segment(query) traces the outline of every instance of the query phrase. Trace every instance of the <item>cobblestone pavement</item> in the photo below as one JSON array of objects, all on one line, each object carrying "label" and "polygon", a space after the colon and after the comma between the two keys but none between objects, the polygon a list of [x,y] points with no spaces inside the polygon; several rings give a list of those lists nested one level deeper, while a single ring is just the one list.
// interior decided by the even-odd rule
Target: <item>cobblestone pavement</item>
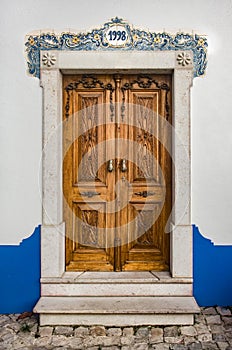
[{"label": "cobblestone pavement", "polygon": [[202,308],[200,314],[195,316],[195,322],[194,326],[184,326],[148,327],[144,326],[136,327],[111,327],[95,326],[89,327],[77,326],[73,327],[67,326],[59,326],[53,327],[47,326],[39,327],[37,315],[31,315],[22,319],[22,315],[0,315],[0,350],[17,349],[26,350],[35,349],[33,350],[61,349],[68,350],[75,349],[104,350],[148,350],[152,349],[161,350],[212,350],[216,349],[225,350],[232,350],[232,308],[211,307],[209,308]]}]

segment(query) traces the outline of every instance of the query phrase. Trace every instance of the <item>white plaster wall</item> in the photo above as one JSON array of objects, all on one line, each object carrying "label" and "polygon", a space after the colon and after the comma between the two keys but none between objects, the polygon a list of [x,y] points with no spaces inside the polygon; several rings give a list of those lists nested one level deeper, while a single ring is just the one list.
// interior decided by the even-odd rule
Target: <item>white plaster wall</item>
[{"label": "white plaster wall", "polygon": [[231,71],[232,53],[231,37],[232,33],[232,0],[196,0],[192,1],[180,0],[126,0],[110,0],[86,1],[74,0],[65,1],[59,0],[1,0],[0,5],[1,20],[0,25],[0,63],[1,91],[0,154],[1,174],[0,184],[1,188],[0,207],[1,219],[0,244],[17,244],[32,233],[34,229],[41,221],[41,208],[39,178],[39,165],[41,152],[42,120],[42,93],[38,79],[27,76],[24,55],[24,36],[31,31],[41,29],[71,30],[83,31],[98,27],[113,17],[120,16],[136,27],[148,30],[175,32],[180,29],[184,31],[194,31],[208,36],[209,44],[209,61],[206,77],[194,79],[192,94],[192,222],[198,225],[202,233],[217,244],[232,244],[232,188],[231,184],[232,172],[232,119],[230,115],[232,108],[232,80],[230,76]]}]

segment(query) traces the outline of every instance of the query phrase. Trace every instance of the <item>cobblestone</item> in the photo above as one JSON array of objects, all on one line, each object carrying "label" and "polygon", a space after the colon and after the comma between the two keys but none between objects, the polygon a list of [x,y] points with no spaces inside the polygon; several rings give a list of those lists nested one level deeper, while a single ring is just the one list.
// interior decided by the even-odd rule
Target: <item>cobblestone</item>
[{"label": "cobblestone", "polygon": [[194,342],[194,343],[189,344],[188,349],[189,350],[202,350],[202,344],[198,342]]},{"label": "cobblestone", "polygon": [[222,317],[222,320],[226,326],[229,325],[232,327],[232,317]]},{"label": "cobblestone", "polygon": [[195,317],[195,323],[200,324],[205,324],[206,323],[204,315],[201,313],[200,314],[196,314]]},{"label": "cobblestone", "polygon": [[164,337],[174,337],[178,336],[179,333],[178,328],[177,326],[168,326],[170,327],[165,327],[164,330]]},{"label": "cobblestone", "polygon": [[154,349],[159,350],[169,350],[170,348],[171,347],[167,344],[162,344],[164,343],[155,345],[156,346],[152,348]]},{"label": "cobblestone", "polygon": [[210,330],[212,334],[224,333],[224,329],[225,330],[223,326],[221,325],[210,325],[209,327],[209,331]]},{"label": "cobblestone", "polygon": [[194,336],[197,335],[197,331],[196,331],[195,327],[191,326],[183,326],[185,327],[181,327],[180,330],[182,335],[190,336]]},{"label": "cobblestone", "polygon": [[152,328],[150,334],[150,344],[161,343],[163,342],[163,329],[161,328]]},{"label": "cobblestone", "polygon": [[192,326],[161,326],[153,327],[149,326],[131,327],[105,327],[100,325],[91,327],[77,326],[73,327],[69,326],[39,326],[36,315],[29,316],[25,318],[15,314],[9,315],[0,315],[0,350],[88,350],[177,350],[232,350],[232,317],[231,308],[217,307],[202,308],[200,314],[195,316],[195,324]]},{"label": "cobblestone", "polygon": [[164,340],[166,343],[173,344],[180,344],[184,342],[184,337],[182,336],[178,337],[165,337]]},{"label": "cobblestone", "polygon": [[206,315],[217,315],[217,312],[214,307],[210,307],[206,308],[203,308],[203,309],[202,313]]},{"label": "cobblestone", "polygon": [[74,332],[75,337],[85,337],[89,335],[89,329],[87,327],[83,327],[81,326],[77,328],[76,328]]},{"label": "cobblestone", "polygon": [[96,336],[105,336],[106,334],[106,332],[105,327],[101,326],[94,326],[90,328],[90,334],[95,337]]},{"label": "cobblestone", "polygon": [[[204,324],[195,324],[194,328],[195,328],[198,335],[201,334],[207,333],[210,332],[211,327],[215,326],[216,325],[212,325],[208,326]],[[215,327],[219,327],[218,325]],[[223,330],[220,331],[223,332]]]},{"label": "cobblestone", "polygon": [[222,342],[226,341],[226,337],[225,334],[221,334],[217,333],[212,335],[212,339],[216,342]]},{"label": "cobblestone", "polygon": [[194,342],[196,338],[195,337],[185,336],[183,340],[184,345],[188,345],[193,343]]},{"label": "cobblestone", "polygon": [[198,335],[198,340],[201,342],[211,342],[212,340],[212,334],[208,333],[204,333],[206,334],[202,334]]},{"label": "cobblestone", "polygon": [[171,346],[171,348],[169,349],[174,350],[188,350],[188,347],[184,345],[180,344],[176,344],[178,345]]},{"label": "cobblestone", "polygon": [[134,335],[134,331],[133,327],[127,327],[123,329],[123,336],[133,336]]},{"label": "cobblestone", "polygon": [[55,326],[54,334],[59,335],[69,336],[73,335],[73,327],[61,326],[57,326],[56,328]]},{"label": "cobblestone", "polygon": [[221,323],[221,317],[218,315],[211,315],[213,316],[209,315],[211,316],[206,316],[206,321],[208,325],[212,324],[216,324],[220,325]]},{"label": "cobblestone", "polygon": [[122,334],[122,329],[120,328],[109,328],[107,331],[107,335],[110,336],[121,336]]},{"label": "cobblestone", "polygon": [[146,343],[141,343],[139,344],[134,344],[133,348],[136,350],[148,350],[148,344]]},{"label": "cobblestone", "polygon": [[231,310],[228,308],[220,307],[216,307],[217,312],[221,315],[224,316],[230,316],[231,314]]},{"label": "cobblestone", "polygon": [[39,329],[38,333],[40,337],[51,337],[53,332],[53,327],[47,326],[43,327],[39,327]]},{"label": "cobblestone", "polygon": [[132,336],[125,336],[121,337],[121,344],[127,346],[134,344],[134,338],[136,337]]},{"label": "cobblestone", "polygon": [[138,338],[142,339],[147,338],[149,334],[149,330],[148,327],[141,327],[137,330],[136,334],[136,338]]},{"label": "cobblestone", "polygon": [[217,344],[220,350],[226,350],[228,348],[229,344],[226,342],[217,342]]}]

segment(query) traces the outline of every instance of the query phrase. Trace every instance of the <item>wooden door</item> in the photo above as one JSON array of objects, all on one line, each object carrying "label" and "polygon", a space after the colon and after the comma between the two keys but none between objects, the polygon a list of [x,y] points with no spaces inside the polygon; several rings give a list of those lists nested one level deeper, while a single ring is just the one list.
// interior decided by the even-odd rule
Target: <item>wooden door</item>
[{"label": "wooden door", "polygon": [[66,226],[66,270],[80,271],[169,270],[169,234],[165,233],[171,209],[171,159],[165,147],[171,146],[171,135],[164,121],[171,123],[171,75],[145,75],[137,74],[135,75],[86,75],[64,76],[64,121],[63,125],[64,153],[63,169],[64,215]]}]

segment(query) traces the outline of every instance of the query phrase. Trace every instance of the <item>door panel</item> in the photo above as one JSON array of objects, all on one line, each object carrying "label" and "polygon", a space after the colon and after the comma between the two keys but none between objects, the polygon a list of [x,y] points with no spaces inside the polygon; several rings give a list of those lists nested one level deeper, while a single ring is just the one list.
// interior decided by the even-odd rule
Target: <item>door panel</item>
[{"label": "door panel", "polygon": [[[166,75],[160,76],[132,76],[123,78],[121,88],[125,105],[129,104],[130,113],[125,112],[124,121],[127,118],[133,119],[133,122],[127,120],[129,137],[138,146],[128,149],[129,157],[134,161],[129,163],[128,173],[124,174],[131,186],[132,195],[128,205],[123,211],[127,211],[127,218],[128,222],[134,221],[134,226],[133,230],[135,237],[134,241],[130,235],[127,244],[123,245],[122,263],[121,270],[167,270],[169,266],[169,235],[164,232],[171,210],[171,159],[166,150],[162,145],[161,139],[166,141],[166,134],[168,131],[163,127],[162,118],[171,120],[170,108],[171,102],[170,88],[171,84],[171,77]],[[157,220],[153,219],[157,216]]]},{"label": "door panel", "polygon": [[[107,228],[114,224],[114,214],[107,214],[107,203],[112,200],[113,187],[115,182],[113,172],[107,172],[107,165],[105,160],[107,156],[107,150],[104,141],[108,138],[114,138],[114,126],[105,122],[107,117],[111,118],[111,114],[104,108],[104,104],[112,102],[113,81],[111,76],[100,76],[96,78],[91,75],[64,77],[64,148],[65,152],[63,166],[64,210],[64,216],[66,224],[66,270],[87,270],[112,271],[114,262],[114,249],[107,246]],[[99,234],[100,229],[106,229],[104,235]],[[98,145],[104,145],[97,149]]]},{"label": "door panel", "polygon": [[79,183],[79,184],[87,182],[90,186],[95,184],[95,180],[105,184],[106,180],[105,168],[101,167],[99,170],[99,165],[105,157],[105,148],[101,152],[97,152],[95,146],[104,140],[105,130],[105,126],[97,126],[98,122],[98,105],[102,104],[104,99],[103,93],[98,93],[78,93],[74,96],[77,100],[79,113],[77,118],[74,118],[74,131],[81,135],[78,139],[78,145],[74,149],[74,183]]},{"label": "door panel", "polygon": [[158,143],[158,139],[154,137],[155,131],[155,125],[158,125],[158,118],[155,118],[155,114],[158,113],[158,96],[157,92],[142,93],[136,92],[138,93],[132,92],[132,100],[135,105],[133,116],[134,120],[134,125],[137,125],[137,127],[132,128],[133,135],[133,139],[140,146],[139,151],[135,156],[137,166],[133,166],[134,173],[131,181],[141,181],[144,179],[159,183],[159,179],[158,166],[156,168],[151,155],[156,155],[154,156],[159,157]]},{"label": "door panel", "polygon": [[[64,205],[64,216],[66,224],[66,270],[118,271],[125,270],[169,270],[169,235],[164,232],[171,210],[171,158],[163,145],[164,141],[171,145],[171,135],[161,120],[168,120],[171,124],[171,75],[106,75],[82,76],[64,76],[64,149],[69,149],[64,155],[63,171]],[[112,159],[113,171],[108,171],[109,159]],[[114,140],[109,146],[103,141]]]}]

